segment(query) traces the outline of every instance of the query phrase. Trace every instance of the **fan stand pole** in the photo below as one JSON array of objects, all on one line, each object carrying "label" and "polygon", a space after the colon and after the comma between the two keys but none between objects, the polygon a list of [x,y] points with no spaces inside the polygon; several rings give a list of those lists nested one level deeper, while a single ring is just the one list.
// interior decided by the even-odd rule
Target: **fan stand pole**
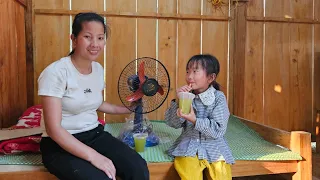
[{"label": "fan stand pole", "polygon": [[137,101],[138,106],[135,108],[134,121],[134,129],[133,127],[134,132],[142,132],[143,128],[142,129],[143,116],[142,111],[143,113],[142,104],[142,98]]}]

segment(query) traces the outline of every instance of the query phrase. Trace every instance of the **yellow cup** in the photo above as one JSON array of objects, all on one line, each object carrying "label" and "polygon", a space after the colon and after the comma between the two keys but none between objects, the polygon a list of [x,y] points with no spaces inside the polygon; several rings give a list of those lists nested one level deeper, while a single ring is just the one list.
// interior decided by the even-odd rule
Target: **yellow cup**
[{"label": "yellow cup", "polygon": [[191,109],[190,110],[192,102],[195,96],[193,93],[185,92],[180,92],[179,94],[178,92],[179,104],[179,109],[181,109],[182,113],[185,114],[189,114]]},{"label": "yellow cup", "polygon": [[135,146],[136,153],[137,152],[144,152],[146,143],[146,139],[148,136],[148,134],[146,133],[137,133],[133,134],[133,135]]}]

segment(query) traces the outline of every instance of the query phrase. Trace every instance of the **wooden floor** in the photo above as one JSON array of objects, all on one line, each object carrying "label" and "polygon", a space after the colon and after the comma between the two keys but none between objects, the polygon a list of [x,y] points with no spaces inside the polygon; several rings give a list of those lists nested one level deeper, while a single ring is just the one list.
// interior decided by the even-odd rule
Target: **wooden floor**
[{"label": "wooden floor", "polygon": [[[314,152],[313,155],[313,159],[312,163],[313,169],[312,167],[313,179],[311,180],[320,180],[320,153],[315,154]],[[286,179],[279,175],[267,175],[263,176],[259,176],[249,177],[245,177],[233,178],[233,180],[272,180],[284,180]]]}]

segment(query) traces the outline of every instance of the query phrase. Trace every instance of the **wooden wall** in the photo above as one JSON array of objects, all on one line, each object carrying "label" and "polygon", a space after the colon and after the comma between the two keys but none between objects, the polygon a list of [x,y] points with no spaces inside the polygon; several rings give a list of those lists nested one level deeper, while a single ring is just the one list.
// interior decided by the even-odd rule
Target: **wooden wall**
[{"label": "wooden wall", "polygon": [[[224,6],[219,10],[214,9],[208,1],[204,0],[181,0],[177,1],[169,0],[94,0],[90,2],[85,0],[72,0],[70,5],[68,0],[53,1],[33,0],[34,14],[35,23],[33,28],[34,30],[34,67],[35,68],[34,81],[35,82],[44,68],[51,63],[63,56],[66,56],[70,50],[70,43],[69,39],[70,31],[70,17],[81,11],[86,11],[90,10],[104,15],[110,28],[110,36],[107,41],[106,52],[98,60],[105,68],[105,78],[107,86],[105,96],[107,101],[116,104],[121,104],[118,94],[117,85],[119,76],[123,68],[131,61],[138,57],[149,56],[160,60],[165,65],[169,72],[171,80],[171,90],[167,101],[157,111],[147,114],[149,119],[163,119],[165,109],[168,107],[168,103],[175,95],[175,88],[185,83],[185,69],[186,63],[191,56],[200,53],[210,53],[215,55],[220,61],[222,67],[218,80],[228,98],[232,96],[229,92],[229,77],[228,73],[229,65],[228,37],[229,15],[229,5]],[[124,121],[126,116],[106,115],[106,121]],[[34,83],[34,90],[35,103],[40,103],[37,93],[37,83]],[[162,14],[157,17],[157,13]]]},{"label": "wooden wall", "polygon": [[255,0],[249,2],[247,7],[238,10],[246,15],[246,19],[240,21],[244,24],[244,28],[240,29],[240,33],[245,34],[245,39],[238,39],[240,41],[235,43],[240,46],[240,51],[234,54],[235,59],[240,56],[239,60],[235,60],[234,89],[234,113],[239,116],[254,120],[260,123],[287,130],[305,130],[314,133],[315,129],[316,109],[319,108],[319,64],[319,57],[317,58],[319,50],[320,36],[319,13],[320,5],[320,1],[306,0],[292,1],[266,0],[264,5],[264,0]]},{"label": "wooden wall", "polygon": [[[232,113],[261,123],[286,130],[304,130],[314,133],[316,128],[320,124],[316,120],[316,113],[320,108],[320,32],[320,12],[320,0],[298,0],[294,1],[286,0],[281,1],[275,0],[233,0],[229,7],[228,0],[226,5],[216,8],[206,0],[94,0],[90,2],[83,0],[32,0],[30,5],[31,9],[27,19],[31,24],[27,38],[32,40],[26,44],[33,43],[33,55],[27,54],[28,88],[28,102],[35,104],[40,103],[37,93],[37,79],[44,68],[51,63],[68,54],[70,50],[70,24],[74,15],[79,12],[86,11],[95,11],[105,16],[111,31],[107,42],[106,51],[98,60],[105,68],[106,80],[107,87],[105,93],[106,100],[112,103],[121,104],[117,91],[117,82],[121,71],[127,63],[138,57],[147,56],[155,57],[165,64],[169,72],[171,80],[171,90],[167,102],[155,112],[148,114],[149,119],[163,119],[164,112],[170,100],[174,97],[175,89],[184,83],[185,65],[187,61],[192,55],[200,53],[211,53],[218,57],[222,68],[218,79],[228,99],[230,109]],[[16,28],[17,24],[2,27],[0,32],[5,34],[0,36],[2,42],[10,42],[10,47],[1,45],[0,61],[1,105],[0,110],[1,120],[0,128],[16,122],[16,118],[26,106],[26,98],[25,93],[26,83],[23,76],[18,74],[25,74],[23,53],[15,53],[15,43],[18,43],[19,52],[23,52],[22,41],[17,42],[15,38],[23,35],[23,27]],[[14,1],[4,0],[1,6],[5,6],[1,12],[1,22],[23,22],[17,15],[24,17],[20,5]],[[123,121],[126,116],[113,116],[105,115],[106,121]],[[13,92],[17,96],[10,96]]]},{"label": "wooden wall", "polygon": [[15,0],[0,0],[0,21],[1,25],[0,32],[0,98],[0,127],[8,127],[14,124],[27,106],[26,70],[26,50],[25,43],[26,45],[25,36],[25,7],[22,0],[19,2]]}]

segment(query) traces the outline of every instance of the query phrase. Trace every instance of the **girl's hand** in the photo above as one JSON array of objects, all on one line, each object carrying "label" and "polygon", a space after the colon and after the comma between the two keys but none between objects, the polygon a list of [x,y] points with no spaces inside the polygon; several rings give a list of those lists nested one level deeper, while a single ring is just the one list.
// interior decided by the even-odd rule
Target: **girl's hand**
[{"label": "girl's hand", "polygon": [[93,157],[90,161],[92,165],[106,173],[108,177],[114,180],[116,180],[115,175],[116,177],[116,170],[114,165],[112,161],[108,158],[104,156],[97,152],[97,153],[94,154]]},{"label": "girl's hand", "polygon": [[181,109],[177,109],[177,116],[178,116],[185,119],[190,122],[194,124],[196,123],[196,116],[194,112],[194,110],[192,106],[192,105],[191,103],[190,113],[188,114],[183,114]]},{"label": "girl's hand", "polygon": [[176,94],[178,98],[178,93],[183,92],[188,92],[192,90],[192,89],[191,85],[185,85],[181,87],[176,90]]}]

